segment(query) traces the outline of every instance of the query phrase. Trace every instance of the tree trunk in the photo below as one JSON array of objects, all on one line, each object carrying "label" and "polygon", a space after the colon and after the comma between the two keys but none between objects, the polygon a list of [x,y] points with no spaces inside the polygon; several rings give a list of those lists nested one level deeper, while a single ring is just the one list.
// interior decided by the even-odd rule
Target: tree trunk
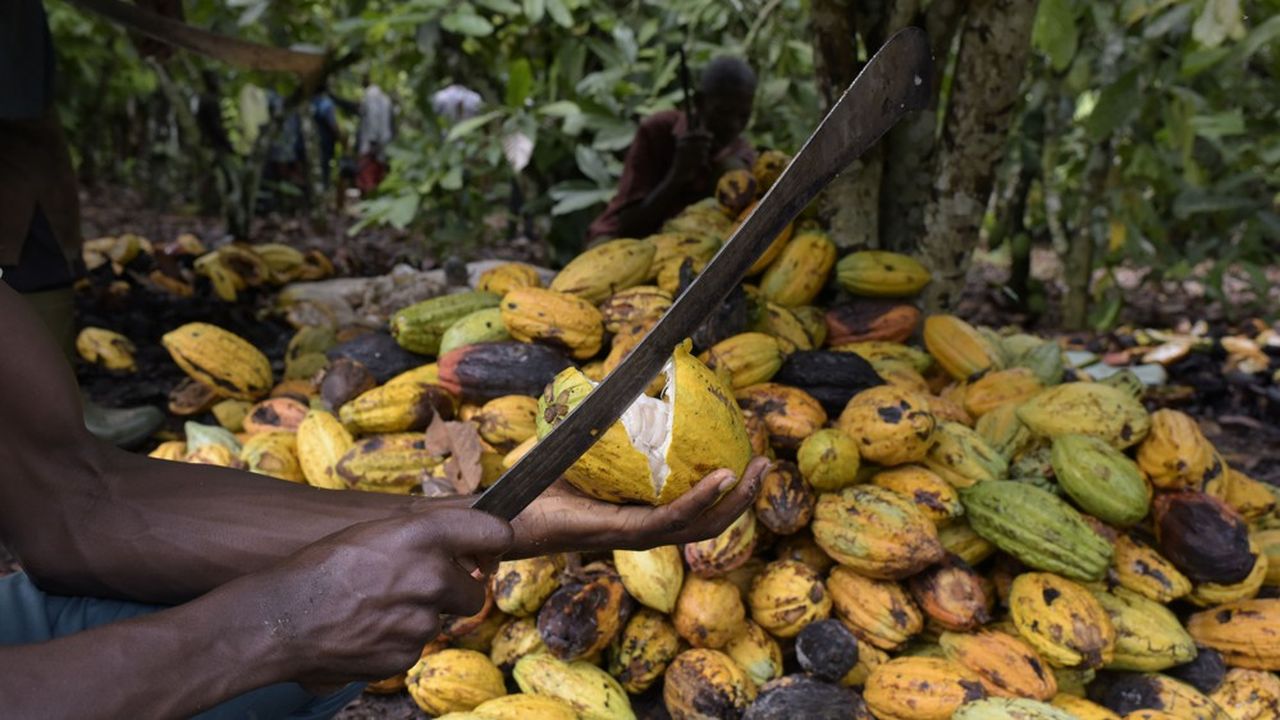
[{"label": "tree trunk", "polygon": [[[923,18],[918,15],[913,21],[924,26],[929,36],[935,65],[931,102],[928,108],[905,119],[890,132],[885,142],[887,161],[880,193],[880,247],[904,253],[912,253],[924,233],[924,210],[928,203],[933,176],[937,135],[939,92],[961,12],[961,4],[956,0],[933,0]],[[912,20],[906,19],[902,24],[908,24]]]},{"label": "tree trunk", "polygon": [[1067,291],[1062,303],[1064,328],[1074,330],[1083,329],[1087,324],[1095,247],[1098,243],[1095,209],[1105,205],[1106,182],[1111,163],[1111,143],[1107,141],[1095,145],[1088,158],[1084,172],[1085,196],[1076,211],[1075,231],[1070,236],[1070,247],[1066,256],[1064,272]]},{"label": "tree trunk", "polygon": [[947,105],[936,177],[925,213],[925,231],[920,244],[921,257],[933,272],[933,281],[926,291],[926,304],[932,311],[953,308],[963,288],[966,272],[993,183],[994,176],[1018,103],[1021,83],[1030,49],[1030,33],[1036,7],[1036,0],[974,0],[965,19],[958,59]]}]

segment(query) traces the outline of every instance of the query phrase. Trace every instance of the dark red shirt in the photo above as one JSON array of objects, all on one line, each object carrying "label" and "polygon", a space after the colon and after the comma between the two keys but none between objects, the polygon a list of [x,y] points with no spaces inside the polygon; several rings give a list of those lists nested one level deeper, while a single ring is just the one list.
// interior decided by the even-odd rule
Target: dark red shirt
[{"label": "dark red shirt", "polygon": [[[628,151],[617,192],[604,211],[592,223],[588,231],[588,240],[617,236],[618,231],[618,214],[629,206],[642,201],[658,186],[669,171],[674,161],[677,138],[687,132],[687,121],[682,111],[671,110],[657,113],[643,120]],[[682,189],[680,209],[712,195],[721,169],[735,162],[750,167],[757,154],[744,138],[738,137],[712,158],[705,173],[698,174],[699,180]]]}]

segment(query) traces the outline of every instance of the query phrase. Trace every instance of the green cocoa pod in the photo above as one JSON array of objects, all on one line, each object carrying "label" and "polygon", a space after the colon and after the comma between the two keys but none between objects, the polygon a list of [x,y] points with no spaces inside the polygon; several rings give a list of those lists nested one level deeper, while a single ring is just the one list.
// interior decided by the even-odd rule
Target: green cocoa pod
[{"label": "green cocoa pod", "polygon": [[1055,342],[1046,342],[1023,353],[1013,362],[1013,366],[1027,368],[1047,387],[1061,383],[1064,373],[1064,367],[1061,350]]},{"label": "green cocoa pod", "polygon": [[499,342],[511,339],[510,335],[502,319],[500,307],[491,307],[473,312],[453,323],[442,335],[438,352],[442,355],[453,349],[467,345],[485,342]]},{"label": "green cocoa pod", "polygon": [[1008,469],[1008,463],[1002,455],[994,449],[974,430],[962,424],[951,421],[938,422],[934,432],[934,443],[924,459],[924,465],[956,488],[968,487],[980,482],[1004,479]]},{"label": "green cocoa pod", "polygon": [[1099,381],[1099,383],[1123,390],[1134,398],[1139,399],[1145,394],[1146,386],[1138,376],[1130,369],[1125,368]]},{"label": "green cocoa pod", "polygon": [[971,526],[978,534],[1031,567],[1056,573],[1073,579],[1089,581],[1098,580],[1104,576],[1113,552],[1113,546],[1089,526],[1078,511],[1050,492],[1026,483],[1007,481],[987,481],[961,491],[961,499]]},{"label": "green cocoa pod", "polygon": [[1173,613],[1163,605],[1123,588],[1117,588],[1109,593],[1096,590],[1092,593],[1108,614],[1116,633],[1114,659],[1105,667],[1109,669],[1154,672],[1192,661],[1198,654],[1195,642]]},{"label": "green cocoa pod", "polygon": [[990,697],[963,705],[951,715],[952,720],[1074,720],[1074,715],[1046,703],[1024,698]]},{"label": "green cocoa pod", "polygon": [[484,292],[472,291],[436,297],[422,301],[401,309],[391,316],[390,323],[391,333],[399,345],[409,351],[429,355],[439,354],[442,337],[446,330],[455,322],[478,310],[498,307],[500,299],[497,295]]},{"label": "green cocoa pod", "polygon": [[1134,525],[1146,516],[1150,506],[1152,490],[1136,463],[1101,439],[1083,435],[1062,435],[1053,440],[1051,461],[1056,478],[1064,490],[1082,509],[1106,522],[1124,527]]}]

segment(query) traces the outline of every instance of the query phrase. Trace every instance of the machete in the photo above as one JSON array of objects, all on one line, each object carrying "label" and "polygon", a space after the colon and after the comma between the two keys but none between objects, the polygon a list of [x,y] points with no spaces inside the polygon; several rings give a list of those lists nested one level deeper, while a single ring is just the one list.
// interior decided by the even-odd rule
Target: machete
[{"label": "machete", "polygon": [[701,324],[709,308],[717,307],[771,242],[834,177],[860,156],[907,113],[927,107],[931,84],[931,53],[926,34],[916,27],[898,31],[868,62],[754,210],[644,339],[551,433],[540,441],[473,503],[473,507],[511,521],[595,443],[645,389],[670,358],[673,348]]},{"label": "machete", "polygon": [[326,54],[267,46],[222,35],[193,27],[181,21],[163,16],[118,0],[71,0],[71,2],[137,32],[170,45],[210,57],[241,69],[293,73],[308,81],[320,76],[325,70],[329,59]]}]

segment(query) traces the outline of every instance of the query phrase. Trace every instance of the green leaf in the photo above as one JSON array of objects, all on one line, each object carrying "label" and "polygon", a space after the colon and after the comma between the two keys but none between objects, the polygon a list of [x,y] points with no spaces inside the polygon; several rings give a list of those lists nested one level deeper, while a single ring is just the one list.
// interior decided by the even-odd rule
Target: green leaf
[{"label": "green leaf", "polygon": [[567,100],[562,100],[555,102],[549,103],[538,108],[536,112],[543,115],[565,118],[582,112],[577,103]]},{"label": "green leaf", "polygon": [[1095,106],[1084,120],[1084,128],[1090,139],[1095,142],[1105,139],[1122,126],[1135,114],[1138,108],[1138,77],[1136,67],[1110,85],[1103,89]]},{"label": "green leaf", "polygon": [[1048,57],[1054,70],[1060,72],[1069,67],[1078,47],[1078,34],[1075,15],[1070,0],[1042,0],[1034,20],[1032,39],[1033,46]]},{"label": "green leaf", "polygon": [[546,10],[554,22],[562,27],[568,28],[573,26],[573,19],[571,13],[562,0],[545,0]]},{"label": "green leaf", "polygon": [[1280,14],[1276,14],[1261,24],[1255,27],[1239,45],[1238,52],[1242,60],[1246,60],[1263,47],[1271,44],[1280,38]]},{"label": "green leaf", "polygon": [[463,120],[452,127],[449,132],[446,139],[451,141],[456,140],[471,133],[495,119],[499,117],[503,114],[501,110],[496,110],[484,114]]},{"label": "green leaf", "polygon": [[628,63],[635,63],[638,55],[638,48],[634,31],[629,26],[620,24],[614,28],[613,33],[614,41]]},{"label": "green leaf", "polygon": [[1200,48],[1185,54],[1182,60],[1180,71],[1183,77],[1193,77],[1217,64],[1228,56],[1232,54],[1232,50],[1227,47],[1216,47],[1212,48]]},{"label": "green leaf", "polygon": [[479,4],[499,14],[512,16],[520,14],[524,11],[521,6],[511,0],[477,0]]},{"label": "green leaf", "polygon": [[403,229],[411,223],[416,215],[419,206],[420,196],[415,193],[394,198],[385,209],[385,220],[397,229]]},{"label": "green leaf", "polygon": [[575,149],[575,157],[578,167],[584,174],[598,185],[607,185],[612,182],[613,178],[599,152],[588,146],[578,145]]},{"label": "green leaf", "polygon": [[582,190],[562,190],[553,188],[550,193],[552,198],[557,201],[550,211],[555,216],[564,215],[595,206],[609,201],[615,192],[613,188]]},{"label": "green leaf", "polygon": [[467,6],[466,8],[444,16],[441,20],[441,25],[445,30],[456,34],[474,37],[486,37],[493,33],[494,27],[488,20],[476,14]]},{"label": "green leaf", "polygon": [[532,68],[527,58],[519,58],[508,64],[508,76],[505,97],[506,105],[513,108],[522,107],[534,89],[534,78]]},{"label": "green leaf", "polygon": [[1245,37],[1245,32],[1239,0],[1207,0],[1201,13],[1193,25],[1192,37],[1203,46],[1212,48],[1220,45],[1228,39],[1239,40]]},{"label": "green leaf", "polygon": [[1246,130],[1244,117],[1239,107],[1231,110],[1209,115],[1198,115],[1190,118],[1189,123],[1197,135],[1212,139],[1243,134]]},{"label": "green leaf", "polygon": [[440,187],[445,190],[452,191],[457,191],[462,187],[463,175],[461,166],[454,166],[448,170],[444,176],[440,180]]},{"label": "green leaf", "polygon": [[544,16],[545,8],[544,0],[523,0],[524,15],[532,22],[536,23],[540,22]]}]

